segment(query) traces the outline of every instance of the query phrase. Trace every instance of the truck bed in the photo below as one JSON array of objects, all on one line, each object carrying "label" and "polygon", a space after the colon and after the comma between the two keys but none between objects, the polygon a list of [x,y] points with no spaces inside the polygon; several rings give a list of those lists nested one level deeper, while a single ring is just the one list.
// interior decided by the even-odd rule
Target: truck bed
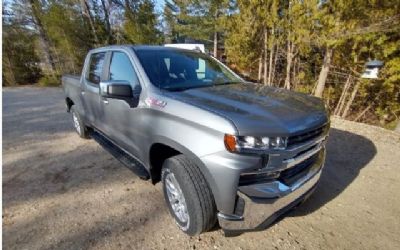
[{"label": "truck bed", "polygon": [[61,80],[63,89],[66,96],[73,99],[71,101],[75,104],[77,109],[78,109],[78,112],[82,114],[83,110],[82,108],[82,104],[80,98],[82,90],[81,87],[80,75],[74,75],[66,74],[68,75],[63,75]]},{"label": "truck bed", "polygon": [[80,80],[81,76],[80,75],[66,74],[62,76],[62,82],[64,86],[64,83],[68,83],[81,85],[80,84]]}]

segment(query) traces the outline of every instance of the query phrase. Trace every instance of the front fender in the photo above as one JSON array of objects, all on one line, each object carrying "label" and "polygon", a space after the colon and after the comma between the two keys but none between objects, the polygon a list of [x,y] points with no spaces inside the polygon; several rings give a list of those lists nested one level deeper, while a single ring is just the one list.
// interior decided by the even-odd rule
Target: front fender
[{"label": "front fender", "polygon": [[[197,165],[204,176],[214,196],[215,201],[217,206],[217,208],[222,207],[222,204],[219,204],[219,201],[221,201],[220,196],[219,198],[220,191],[216,182],[216,181],[211,173],[209,169],[201,159],[189,149],[178,142],[164,136],[158,136],[154,138],[154,140],[151,145],[157,144],[158,143],[166,145],[180,152],[190,159]],[[148,159],[148,162],[150,162],[150,159]]]}]

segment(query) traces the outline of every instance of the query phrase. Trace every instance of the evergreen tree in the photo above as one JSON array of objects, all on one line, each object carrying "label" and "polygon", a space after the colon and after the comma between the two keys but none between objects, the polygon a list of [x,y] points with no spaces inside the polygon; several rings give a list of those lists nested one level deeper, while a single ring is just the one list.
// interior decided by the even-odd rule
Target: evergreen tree
[{"label": "evergreen tree", "polygon": [[[399,127],[400,107],[400,5],[398,1],[346,0],[325,1],[311,0],[167,0],[163,12],[164,35],[160,30],[159,16],[155,13],[153,0],[54,0],[44,1],[22,0],[4,0],[3,5],[3,85],[10,85],[40,82],[46,84],[59,84],[60,74],[80,72],[87,51],[93,48],[115,43],[158,44],[164,41],[181,43],[191,39],[201,41],[216,55],[223,39],[229,65],[240,73],[246,73],[249,77],[266,85],[289,88],[322,97],[331,108],[333,114],[348,119],[395,128]],[[365,80],[360,78],[366,63],[374,58],[385,62],[378,79]]]},{"label": "evergreen tree", "polygon": [[[167,27],[171,34],[180,34],[187,38],[203,41],[203,42],[208,44],[212,43],[213,51],[213,55],[217,57],[219,38],[225,29],[223,20],[232,10],[234,6],[233,0],[205,0],[201,1],[197,0],[174,0],[172,1],[167,1],[164,15],[167,19]],[[172,22],[176,19],[176,23]]]},{"label": "evergreen tree", "polygon": [[157,28],[157,16],[154,11],[154,3],[150,0],[145,0],[137,2],[132,2],[126,1],[125,6],[125,14],[124,31],[127,43],[140,44],[158,44],[162,42],[162,36],[161,32]]},{"label": "evergreen tree", "polygon": [[3,69],[2,73],[3,79],[3,85],[7,86],[21,84],[31,84],[37,82],[41,74],[39,66],[40,60],[34,52],[35,43],[38,39],[30,30],[24,29],[12,23],[6,23],[3,18],[3,43],[2,52],[3,54],[2,59]]}]

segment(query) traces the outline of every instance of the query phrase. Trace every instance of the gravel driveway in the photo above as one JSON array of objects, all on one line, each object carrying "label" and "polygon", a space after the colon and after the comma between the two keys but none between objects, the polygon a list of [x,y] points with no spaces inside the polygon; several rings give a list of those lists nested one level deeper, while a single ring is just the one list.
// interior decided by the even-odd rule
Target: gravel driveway
[{"label": "gravel driveway", "polygon": [[169,215],[163,199],[160,183],[154,186],[149,182],[142,181],[113,158],[92,140],[82,140],[73,131],[69,114],[65,112],[62,91],[57,88],[3,88],[3,249],[230,249],[400,249],[400,136],[387,130],[356,123],[334,119],[328,146],[328,155],[325,169],[317,190],[307,202],[267,229],[262,231],[245,233],[237,237],[225,238],[220,228],[193,238],[180,232]]}]

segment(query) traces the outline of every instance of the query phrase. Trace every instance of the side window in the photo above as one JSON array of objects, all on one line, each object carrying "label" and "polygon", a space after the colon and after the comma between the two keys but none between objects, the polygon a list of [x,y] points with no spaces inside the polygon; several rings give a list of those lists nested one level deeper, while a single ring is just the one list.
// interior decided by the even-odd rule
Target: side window
[{"label": "side window", "polygon": [[138,84],[138,80],[134,69],[129,58],[125,53],[121,52],[113,52],[111,61],[110,66],[110,80],[120,80],[127,81],[131,84],[136,85]]},{"label": "side window", "polygon": [[99,53],[95,53],[91,55],[89,66],[88,73],[86,76],[86,79],[92,83],[97,84],[101,83],[100,82],[102,73],[103,65],[105,57],[106,52],[101,52]]}]

